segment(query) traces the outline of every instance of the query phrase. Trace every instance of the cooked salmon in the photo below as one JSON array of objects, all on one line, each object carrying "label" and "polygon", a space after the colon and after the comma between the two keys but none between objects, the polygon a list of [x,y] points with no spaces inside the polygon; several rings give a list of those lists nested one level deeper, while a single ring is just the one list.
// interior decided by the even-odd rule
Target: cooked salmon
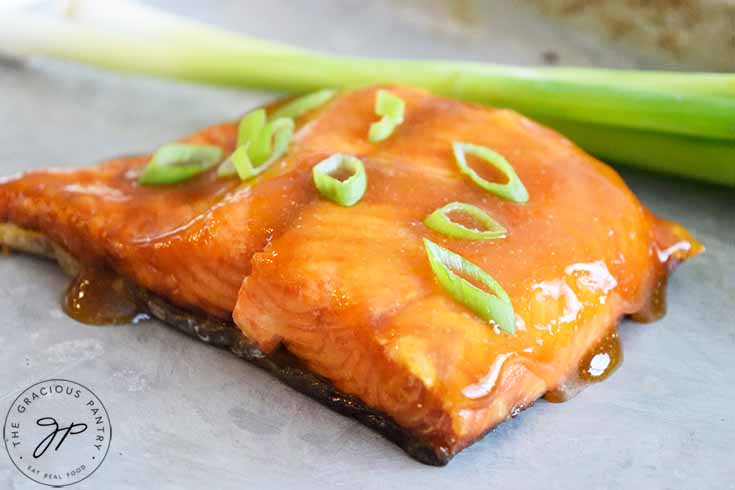
[{"label": "cooked salmon", "polygon": [[[193,314],[233,323],[266,356],[284,348],[312,372],[387,417],[430,447],[440,461],[446,459],[546,393],[559,393],[577,381],[591,354],[610,343],[620,317],[647,311],[660,293],[672,266],[702,250],[682,227],[659,219],[646,210],[612,169],[586,154],[562,136],[514,112],[442,99],[412,88],[389,87],[405,104],[405,119],[384,142],[368,142],[368,128],[378,117],[374,112],[375,87],[346,92],[296,121],[296,130],[287,154],[260,176],[247,182],[218,178],[214,170],[178,185],[141,187],[137,179],[151,155],[118,159],[87,169],[30,171],[0,183],[0,222],[40,233],[87,269],[103,268]],[[449,295],[433,274],[423,242],[425,238],[464,257],[491,275],[508,292],[515,314],[515,334],[484,320]],[[516,203],[486,192],[458,170],[451,148],[457,140],[487,147],[507,157],[529,193],[528,203]],[[353,207],[343,207],[321,197],[312,180],[312,166],[336,153],[355,155],[364,163],[368,184],[363,198]],[[491,240],[459,240],[431,230],[422,221],[435,210],[457,200],[485,210],[508,231],[504,237]],[[236,148],[237,124],[231,123],[211,127],[182,141],[218,145],[228,154]]]}]

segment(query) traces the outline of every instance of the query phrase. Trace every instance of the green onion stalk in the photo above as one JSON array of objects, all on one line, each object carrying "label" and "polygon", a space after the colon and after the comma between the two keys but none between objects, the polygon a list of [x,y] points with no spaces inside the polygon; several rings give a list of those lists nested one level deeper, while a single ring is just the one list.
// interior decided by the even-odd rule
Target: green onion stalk
[{"label": "green onion stalk", "polygon": [[376,59],[330,55],[245,36],[146,7],[129,0],[71,0],[63,18],[20,11],[0,15],[0,51],[15,56],[43,56],[54,57],[116,70],[217,85],[262,89],[290,93],[304,93],[326,88],[340,89],[384,83],[422,87],[436,94],[487,105],[509,107],[538,119],[568,136],[582,147],[605,160],[735,187],[735,74],[661,72],[553,67],[530,68],[471,62]]}]

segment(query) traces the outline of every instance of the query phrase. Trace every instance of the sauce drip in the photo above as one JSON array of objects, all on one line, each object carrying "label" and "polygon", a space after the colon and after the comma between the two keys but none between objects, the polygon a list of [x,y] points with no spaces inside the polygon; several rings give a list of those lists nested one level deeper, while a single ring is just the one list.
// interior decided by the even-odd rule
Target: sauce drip
[{"label": "sauce drip", "polygon": [[645,305],[637,312],[630,315],[631,320],[641,323],[649,323],[660,319],[666,314],[666,287],[667,285],[666,276],[662,274],[662,276],[658,281],[651,291],[650,295]]},{"label": "sauce drip", "polygon": [[129,323],[135,319],[139,311],[129,292],[124,280],[109,270],[88,268],[82,270],[69,286],[66,292],[63,302],[63,308],[66,314],[78,321],[86,324],[99,325],[121,324]]},{"label": "sauce drip", "polygon": [[602,381],[609,377],[621,364],[623,356],[617,328],[613,328],[611,332],[602,339],[583,357],[576,372],[566,380],[558,387],[546,393],[544,397],[548,402],[559,403],[567,401],[575,396],[590,384]]}]

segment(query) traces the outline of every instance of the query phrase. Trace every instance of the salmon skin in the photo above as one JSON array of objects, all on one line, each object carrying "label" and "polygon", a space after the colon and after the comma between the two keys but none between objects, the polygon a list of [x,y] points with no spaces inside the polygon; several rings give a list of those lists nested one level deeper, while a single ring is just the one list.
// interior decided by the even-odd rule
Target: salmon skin
[{"label": "salmon skin", "polygon": [[[645,209],[611,168],[589,156],[560,135],[512,111],[478,106],[440,98],[412,88],[388,87],[405,102],[405,120],[381,143],[367,140],[369,126],[379,118],[374,110],[377,87],[349,91],[298,119],[289,151],[262,175],[248,182],[218,178],[214,169],[179,185],[141,187],[136,181],[151,155],[117,159],[86,169],[32,171],[0,182],[0,237],[0,242],[15,248],[74,257],[81,272],[108,269],[132,285],[141,307],[168,323],[263,366],[298,389],[382,432],[423,463],[442,464],[498,424],[547,394],[575,391],[569,387],[589,378],[588,358],[616,337],[617,322],[625,315],[649,319],[661,301],[666,278],[674,265],[701,251],[701,246],[680,226],[657,218]],[[424,237],[462,256],[493,276],[509,295],[515,312],[515,333],[509,335],[451,298],[435,278],[423,247]],[[456,141],[487,147],[505,156],[529,192],[528,203],[509,202],[483,190],[458,170],[451,148]],[[321,197],[312,180],[312,166],[335,153],[355,155],[364,162],[368,184],[364,197],[353,207],[341,207]],[[430,230],[422,221],[435,210],[457,200],[483,209],[508,230],[504,237],[491,240],[458,240]],[[204,130],[182,141],[218,145],[229,155],[236,147],[237,123],[224,123]],[[48,243],[32,247],[25,233],[35,233]]]}]

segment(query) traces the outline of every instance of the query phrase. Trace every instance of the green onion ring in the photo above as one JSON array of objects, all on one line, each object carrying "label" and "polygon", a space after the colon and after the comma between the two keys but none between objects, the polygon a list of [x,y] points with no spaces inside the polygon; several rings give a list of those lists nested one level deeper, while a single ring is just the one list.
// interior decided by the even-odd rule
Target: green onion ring
[{"label": "green onion ring", "polygon": [[218,177],[229,177],[237,174],[241,180],[248,180],[260,174],[286,153],[294,131],[294,121],[290,118],[279,118],[266,122],[265,110],[259,109],[245,115],[238,126],[238,146],[231,156],[220,165],[217,172]]},{"label": "green onion ring", "polygon": [[176,143],[163,145],[157,150],[139,177],[138,182],[142,185],[160,185],[173,184],[188,180],[216,165],[222,158],[222,148],[212,145],[200,145]]},{"label": "green onion ring", "polygon": [[258,138],[266,124],[266,110],[261,108],[247,113],[241,120],[238,126],[238,131],[237,146],[239,147],[246,143],[251,142]]},{"label": "green onion ring", "polygon": [[399,97],[386,90],[377,90],[375,101],[375,114],[382,116],[381,120],[371,124],[368,136],[368,140],[372,143],[376,143],[385,140],[392,134],[396,127],[404,121],[405,102]]},{"label": "green onion ring", "polygon": [[268,165],[254,166],[248,155],[249,142],[237,148],[223,164],[218,168],[218,176],[223,177],[237,174],[239,178],[243,181],[251,179],[258,175],[268,168]]},{"label": "green onion ring", "polygon": [[[509,297],[499,283],[481,268],[459,255],[436,244],[428,239],[423,239],[431,268],[439,283],[454,300],[464,305],[485,321],[494,323],[502,330],[510,334],[515,334],[515,319],[513,307]],[[457,272],[479,282],[487,288],[489,292],[479,288],[457,274]]]},{"label": "green onion ring", "polygon": [[266,123],[258,137],[251,141],[248,153],[249,157],[256,166],[263,165],[269,165],[286,153],[294,131],[294,121],[289,118],[279,118]]},{"label": "green onion ring", "polygon": [[[527,190],[511,165],[502,155],[488,148],[482,146],[459,142],[453,142],[453,149],[456,162],[462,172],[469,176],[472,181],[483,189],[504,199],[520,203],[524,203],[528,201],[529,197]],[[501,172],[508,180],[506,183],[502,184],[491,182],[483,178],[469,166],[466,160],[466,154],[471,154],[481,159]]]},{"label": "green onion ring", "polygon": [[281,107],[275,110],[270,119],[276,119],[282,117],[296,119],[313,110],[323,105],[336,95],[336,90],[324,89],[297,98],[287,103]]},{"label": "green onion ring", "polygon": [[[503,237],[508,231],[483,210],[475,206],[469,204],[458,202],[452,202],[436,210],[432,213],[424,220],[424,224],[429,228],[448,237],[460,239],[473,240],[483,240]],[[478,221],[485,229],[481,230],[467,227],[452,220],[448,213],[452,212],[460,212]]]},{"label": "green onion ring", "polygon": [[[326,158],[315,165],[312,170],[313,181],[320,194],[327,199],[341,206],[349,207],[357,203],[364,195],[367,185],[367,176],[362,161],[353,156],[338,153]],[[330,175],[340,170],[346,170],[352,173],[350,177],[342,181]]]}]

